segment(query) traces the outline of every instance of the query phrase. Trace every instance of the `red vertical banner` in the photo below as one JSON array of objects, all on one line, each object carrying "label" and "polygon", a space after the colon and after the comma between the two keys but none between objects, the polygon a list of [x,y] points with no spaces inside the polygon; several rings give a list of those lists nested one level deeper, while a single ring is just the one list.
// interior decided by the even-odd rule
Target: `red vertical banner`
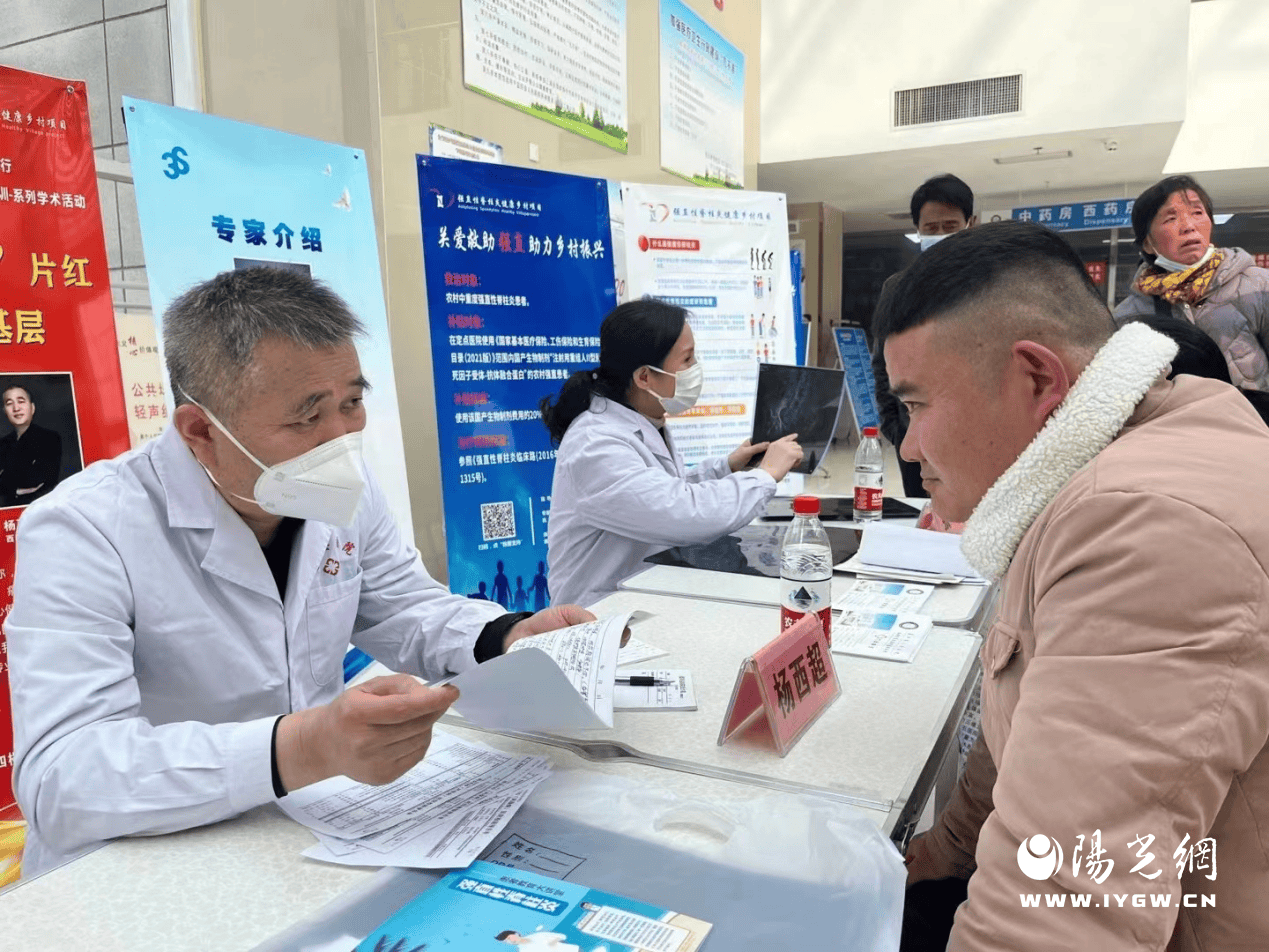
[{"label": "red vertical banner", "polygon": [[[130,448],[85,85],[0,66],[0,402],[0,595],[0,622],[12,607],[16,528],[24,508],[94,460],[111,457]],[[9,704],[7,644],[0,633],[0,887],[18,878],[21,841],[20,817],[12,795],[12,722]]]}]

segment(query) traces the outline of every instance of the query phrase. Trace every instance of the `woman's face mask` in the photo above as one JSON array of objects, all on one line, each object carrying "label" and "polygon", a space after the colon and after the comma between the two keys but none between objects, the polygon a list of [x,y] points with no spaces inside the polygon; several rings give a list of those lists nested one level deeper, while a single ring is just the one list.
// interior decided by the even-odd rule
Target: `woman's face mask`
[{"label": "woman's face mask", "polygon": [[653,391],[649,391],[661,404],[666,413],[670,415],[681,414],[692,408],[699,398],[703,386],[704,374],[702,364],[698,361],[683,370],[673,373],[648,365],[650,370],[675,378],[675,391],[672,397],[663,397]]},{"label": "woman's face mask", "polygon": [[1215,252],[1215,246],[1209,244],[1205,253],[1194,263],[1189,265],[1169,259],[1161,254],[1157,254],[1154,263],[1161,268],[1170,272],[1177,273],[1197,268],[1208,261]]},{"label": "woman's face mask", "polygon": [[237,498],[253,503],[273,515],[318,521],[345,528],[353,523],[365,486],[361,462],[362,432],[355,431],[324,443],[297,457],[271,466],[265,465],[246,449],[210,411],[191,400],[238,449],[262,470],[253,488],[253,499],[229,492]]}]

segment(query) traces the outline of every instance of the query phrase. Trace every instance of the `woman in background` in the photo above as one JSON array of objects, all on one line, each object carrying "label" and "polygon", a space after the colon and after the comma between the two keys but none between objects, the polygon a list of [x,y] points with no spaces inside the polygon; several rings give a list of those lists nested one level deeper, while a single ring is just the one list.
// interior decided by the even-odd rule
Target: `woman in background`
[{"label": "woman in background", "polygon": [[[665,425],[666,417],[684,412],[694,405],[703,385],[703,369],[694,356],[694,340],[685,309],[647,298],[620,305],[605,318],[600,329],[600,366],[575,373],[566,381],[554,403],[548,396],[541,403],[543,420],[558,446],[548,527],[550,588],[553,602],[588,605],[617,590],[619,583],[637,571],[644,557],[670,547],[712,541],[734,531],[763,513],[779,482],[803,456],[794,433],[767,444],[743,444],[726,457],[706,461],[688,470]],[[758,453],[766,453],[758,468],[744,469]]]}]

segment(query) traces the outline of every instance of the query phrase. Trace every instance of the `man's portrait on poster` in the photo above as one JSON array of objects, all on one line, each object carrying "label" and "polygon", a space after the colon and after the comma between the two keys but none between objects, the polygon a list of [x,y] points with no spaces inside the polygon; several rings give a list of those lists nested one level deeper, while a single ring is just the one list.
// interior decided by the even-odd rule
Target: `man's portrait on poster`
[{"label": "man's portrait on poster", "polygon": [[51,492],[59,482],[82,469],[82,459],[75,408],[71,373],[42,373],[16,374],[0,373],[0,408],[4,409],[0,423],[0,508],[24,507]]}]

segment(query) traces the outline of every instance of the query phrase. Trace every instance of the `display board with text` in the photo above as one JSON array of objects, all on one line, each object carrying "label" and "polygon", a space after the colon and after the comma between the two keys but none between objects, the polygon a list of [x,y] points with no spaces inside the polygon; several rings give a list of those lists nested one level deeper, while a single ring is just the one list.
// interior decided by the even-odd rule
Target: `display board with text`
[{"label": "display board with text", "polygon": [[159,318],[173,299],[192,286],[225,271],[263,266],[297,270],[323,282],[342,297],[367,328],[367,335],[357,342],[362,371],[373,387],[366,394],[365,460],[383,489],[405,539],[412,539],[413,533],[398,404],[365,155],[361,150],[124,96],[131,162],[154,315]]},{"label": "display board with text", "polygon": [[744,118],[745,56],[682,0],[661,0],[659,25],[660,47],[660,167],[697,185],[741,189],[744,185]]},{"label": "display board with text", "polygon": [[[114,456],[130,447],[122,387],[85,84],[0,66],[0,393],[5,412],[0,425],[0,621],[12,607],[16,535],[24,509],[91,462]],[[0,887],[18,879],[22,823],[12,796],[13,740],[9,703],[7,644],[0,636]]]},{"label": "display board with text", "polygon": [[799,364],[794,327],[785,195],[774,193],[721,191],[624,183],[625,255],[630,298],[648,295],[688,308],[696,341],[696,355],[705,368],[705,385],[696,408],[669,421],[676,443],[688,464],[727,454],[751,435],[758,363]]},{"label": "display board with text", "polygon": [[463,78],[466,88],[623,153],[628,152],[627,27],[626,0],[462,0]]},{"label": "display board with text", "polygon": [[548,517],[555,452],[539,412],[541,399],[555,395],[572,372],[598,364],[600,319],[616,304],[607,181],[522,168],[418,156],[418,175],[450,588],[472,598],[493,600],[512,610],[537,610],[549,603],[549,582],[546,576]]}]

